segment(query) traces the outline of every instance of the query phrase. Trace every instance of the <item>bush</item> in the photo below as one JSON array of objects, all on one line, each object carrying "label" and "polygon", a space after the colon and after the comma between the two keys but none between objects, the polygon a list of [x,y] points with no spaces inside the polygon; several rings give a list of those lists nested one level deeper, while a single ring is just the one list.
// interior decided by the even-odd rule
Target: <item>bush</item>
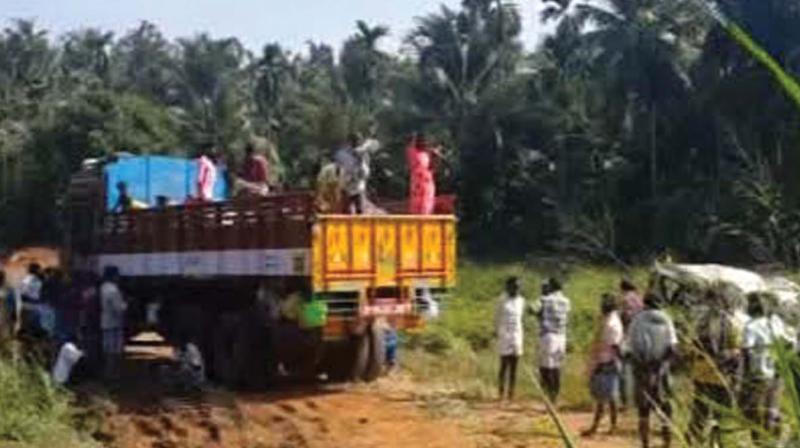
[{"label": "bush", "polygon": [[414,349],[421,349],[428,353],[436,355],[444,355],[454,349],[457,344],[456,337],[445,327],[438,325],[430,325],[424,329],[421,333],[411,334],[407,339],[405,344],[407,348]]},{"label": "bush", "polygon": [[4,360],[0,360],[0,435],[0,441],[16,442],[24,446],[39,447],[52,447],[67,448],[93,446],[89,439],[81,437],[72,426],[72,414],[68,395],[54,386],[46,373],[37,367],[23,364],[16,366]]}]

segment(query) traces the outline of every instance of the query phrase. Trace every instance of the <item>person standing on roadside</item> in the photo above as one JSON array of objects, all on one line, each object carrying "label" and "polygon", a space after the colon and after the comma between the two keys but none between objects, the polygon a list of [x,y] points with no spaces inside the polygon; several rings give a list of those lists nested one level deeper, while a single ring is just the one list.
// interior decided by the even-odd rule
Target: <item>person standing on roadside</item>
[{"label": "person standing on roadside", "polygon": [[[623,326],[626,333],[634,317],[644,308],[643,299],[635,284],[630,280],[624,279],[620,281],[620,291],[622,295],[621,311],[620,315]],[[629,393],[630,375],[631,367],[630,362],[623,354],[621,366],[619,392],[620,390],[620,401],[623,408],[627,407],[629,400]]]},{"label": "person standing on roadside", "polygon": [[99,280],[96,274],[92,272],[86,272],[81,285],[81,295],[78,307],[78,339],[79,345],[86,353],[87,362],[91,371],[96,372],[102,361],[102,337],[100,321],[100,305],[98,285],[99,285]]},{"label": "person standing on roadside", "polygon": [[12,359],[16,359],[18,355],[18,351],[16,345],[16,338],[19,328],[21,310],[21,306],[17,295],[14,289],[7,283],[5,271],[0,270],[0,310],[0,343],[2,352],[10,354]]},{"label": "person standing on roadside", "polygon": [[31,325],[38,327],[37,330],[42,328],[41,314],[43,278],[41,267],[38,263],[31,263],[28,267],[28,271],[21,283],[20,294],[23,304],[23,309],[24,313],[23,320]]},{"label": "person standing on roadside", "polygon": [[556,403],[560,392],[561,378],[561,367],[566,357],[568,317],[572,307],[570,301],[562,292],[562,284],[552,277],[542,289],[543,296],[538,305],[534,310],[538,317],[539,329],[539,367],[541,383],[547,397],[554,406]]},{"label": "person standing on roadside", "polygon": [[734,319],[730,301],[723,294],[710,289],[706,295],[707,310],[696,322],[694,334],[696,340],[692,347],[691,360],[691,375],[694,387],[694,396],[687,440],[698,444],[710,416],[719,417],[719,409],[730,408],[734,404],[733,393],[736,386],[740,363],[741,334]]},{"label": "person standing on roadside", "polygon": [[760,430],[752,430],[751,435],[754,444],[758,445],[762,436],[762,431],[777,435],[780,430],[780,409],[781,383],[776,366],[776,351],[781,343],[791,344],[782,321],[777,315],[769,316],[761,296],[757,293],[750,293],[748,297],[748,313],[750,320],[745,326],[742,341],[744,371],[741,392],[741,404],[745,417],[754,424],[759,425]]},{"label": "person standing on roadside", "polygon": [[604,294],[601,301],[601,321],[595,336],[592,346],[589,369],[591,394],[597,403],[592,426],[581,434],[585,437],[591,437],[596,433],[603,417],[606,403],[609,407],[611,427],[608,433],[613,434],[617,427],[617,400],[619,388],[621,349],[624,338],[623,325],[617,311],[617,298],[610,294]]},{"label": "person standing on roadside", "polygon": [[40,318],[40,324],[52,341],[57,340],[57,314],[58,308],[64,298],[65,288],[64,281],[65,283],[64,273],[61,269],[53,267],[45,269],[44,281],[41,291]]},{"label": "person standing on roadside", "polygon": [[523,318],[525,310],[525,299],[520,293],[520,283],[518,277],[510,277],[506,282],[504,294],[497,301],[495,312],[495,332],[497,336],[500,359],[499,382],[499,396],[501,400],[513,400],[515,391],[516,378],[519,358],[522,356],[524,335],[523,324]]},{"label": "person standing on roadside", "polygon": [[124,351],[124,321],[127,304],[119,287],[120,276],[118,268],[114,266],[109,266],[104,269],[103,280],[100,289],[101,323],[104,359],[107,379],[115,379],[119,376],[122,358]]},{"label": "person standing on roadside", "polygon": [[640,439],[642,448],[649,448],[650,415],[654,408],[662,420],[662,435],[664,446],[669,448],[671,441],[670,421],[673,413],[670,402],[669,377],[670,361],[677,353],[678,341],[677,334],[671,317],[661,309],[661,298],[649,292],[644,299],[645,309],[637,314],[631,322],[628,333],[628,344],[630,348],[634,373],[635,399],[638,410]]},{"label": "person standing on roadside", "polygon": [[627,329],[630,325],[633,319],[638,313],[644,309],[643,299],[637,288],[631,280],[623,279],[620,283],[620,290],[622,294],[621,319],[623,326]]}]

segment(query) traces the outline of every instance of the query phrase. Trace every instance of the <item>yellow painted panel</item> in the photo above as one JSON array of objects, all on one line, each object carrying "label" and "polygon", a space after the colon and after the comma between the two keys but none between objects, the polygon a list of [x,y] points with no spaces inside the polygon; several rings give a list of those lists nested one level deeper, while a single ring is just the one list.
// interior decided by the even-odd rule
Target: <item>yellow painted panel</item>
[{"label": "yellow painted panel", "polygon": [[401,242],[401,271],[411,271],[416,270],[420,267],[419,241],[418,222],[412,222],[406,223],[400,224]]},{"label": "yellow painted panel", "polygon": [[338,216],[321,218],[312,230],[312,280],[315,291],[361,290],[370,286],[389,287],[419,282],[435,287],[454,287],[456,282],[457,249],[456,224],[455,220],[446,220],[428,217],[353,217]]},{"label": "yellow painted panel", "polygon": [[347,223],[343,221],[329,221],[325,223],[326,241],[326,264],[328,272],[346,272],[349,268],[349,235]]},{"label": "yellow painted panel", "polygon": [[376,258],[376,283],[380,286],[388,286],[392,285],[396,282],[397,266],[397,241],[396,226],[394,222],[377,222],[375,225]]},{"label": "yellow painted panel", "polygon": [[319,223],[314,225],[312,232],[312,265],[311,269],[312,275],[312,286],[314,291],[320,291],[324,289],[323,270],[323,259],[322,242],[321,242],[324,225]]},{"label": "yellow painted panel", "polygon": [[444,237],[442,234],[442,226],[440,222],[425,222],[422,227],[422,233],[423,249],[422,253],[423,261],[423,270],[430,271],[443,269],[445,254],[443,250],[442,241]]},{"label": "yellow painted panel", "polygon": [[352,240],[353,270],[360,272],[372,271],[373,238],[372,231],[372,226],[370,222],[361,221],[352,223]]},{"label": "yellow painted panel", "polygon": [[445,253],[447,270],[446,275],[446,282],[448,287],[455,287],[456,283],[457,243],[456,231],[454,222],[448,222],[445,227],[446,252]]}]

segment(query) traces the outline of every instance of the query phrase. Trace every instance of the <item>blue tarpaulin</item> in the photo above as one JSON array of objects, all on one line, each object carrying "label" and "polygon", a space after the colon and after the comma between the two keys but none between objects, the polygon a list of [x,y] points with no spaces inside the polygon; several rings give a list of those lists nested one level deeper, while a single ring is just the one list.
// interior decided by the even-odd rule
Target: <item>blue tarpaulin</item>
[{"label": "blue tarpaulin", "polygon": [[[196,183],[198,167],[197,161],[183,158],[159,156],[133,156],[121,158],[117,161],[106,165],[104,171],[106,180],[107,196],[107,205],[110,211],[118,201],[118,192],[116,186],[118,182],[125,182],[128,187],[128,192],[132,199],[155,207],[158,196],[165,196],[170,203],[183,203],[188,197],[197,197],[197,187]],[[214,189],[214,200],[222,200],[226,198],[228,189],[225,179],[225,168],[218,166],[217,171],[216,183]]]}]

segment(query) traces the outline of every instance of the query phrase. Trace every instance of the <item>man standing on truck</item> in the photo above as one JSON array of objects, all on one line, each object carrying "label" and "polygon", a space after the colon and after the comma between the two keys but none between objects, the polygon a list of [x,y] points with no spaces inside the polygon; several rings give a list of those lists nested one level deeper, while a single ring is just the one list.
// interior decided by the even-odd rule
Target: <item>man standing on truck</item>
[{"label": "man standing on truck", "polygon": [[112,212],[117,213],[123,213],[129,211],[133,206],[133,202],[128,192],[128,187],[126,182],[121,181],[116,184],[116,186],[118,193],[118,197],[116,203],[112,209]]},{"label": "man standing on truck", "polygon": [[101,312],[101,324],[106,378],[115,379],[119,376],[121,362],[124,349],[124,320],[127,304],[119,287],[119,269],[114,266],[109,266],[104,269],[103,281],[100,290]]},{"label": "man standing on truck", "polygon": [[200,200],[206,202],[213,201],[214,193],[214,188],[217,176],[217,169],[214,160],[215,158],[213,149],[207,148],[202,151],[198,161],[197,193]]},{"label": "man standing on truck", "polygon": [[343,178],[346,207],[349,214],[363,214],[366,208],[367,196],[367,186],[371,171],[370,162],[371,154],[380,149],[380,143],[374,139],[364,140],[359,133],[351,133],[344,147],[338,150],[335,156],[335,161],[340,168]]},{"label": "man standing on truck", "polygon": [[269,188],[269,164],[265,156],[256,152],[254,142],[249,142],[245,149],[245,158],[240,175],[243,180],[261,187]]}]

